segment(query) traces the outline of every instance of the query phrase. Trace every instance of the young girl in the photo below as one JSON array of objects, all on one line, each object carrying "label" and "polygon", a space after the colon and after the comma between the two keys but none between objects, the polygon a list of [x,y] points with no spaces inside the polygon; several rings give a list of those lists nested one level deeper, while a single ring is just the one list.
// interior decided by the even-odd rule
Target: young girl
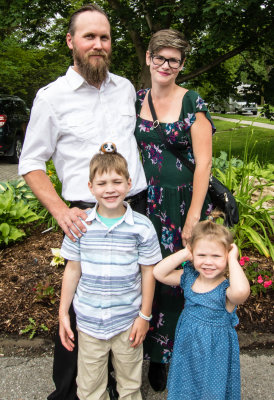
[{"label": "young girl", "polygon": [[[158,263],[154,269],[154,275],[156,279],[165,284],[173,286],[180,286],[184,291],[185,305],[177,324],[174,348],[168,379],[168,400],[237,400],[241,399],[239,347],[237,334],[234,328],[238,323],[238,319],[236,315],[236,305],[244,302],[249,295],[250,289],[248,281],[238,261],[238,250],[229,231],[223,226],[208,220],[197,224],[193,230],[192,236],[186,248],[175,253]],[[228,267],[229,273],[229,281],[224,277]],[[183,269],[175,269],[184,262]]]}]

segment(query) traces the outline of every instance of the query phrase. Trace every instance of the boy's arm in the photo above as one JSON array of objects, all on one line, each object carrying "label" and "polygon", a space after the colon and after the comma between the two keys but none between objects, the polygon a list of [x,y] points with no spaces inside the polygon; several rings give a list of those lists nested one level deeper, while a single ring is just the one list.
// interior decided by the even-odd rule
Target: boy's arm
[{"label": "boy's arm", "polygon": [[[153,265],[141,265],[142,285],[142,303],[140,311],[145,317],[150,317],[152,309],[152,304],[154,295],[155,285],[155,279],[153,275]],[[131,347],[136,347],[140,345],[144,340],[147,332],[149,328],[149,321],[142,318],[139,315],[135,320],[132,327],[129,339],[132,343],[131,342]]]},{"label": "boy's arm", "polygon": [[65,269],[63,278],[62,283],[61,296],[59,310],[59,334],[63,345],[67,350],[72,351],[74,347],[74,335],[71,329],[70,324],[69,309],[71,304],[79,281],[81,274],[81,267],[79,261],[68,261]]},{"label": "boy's arm", "polygon": [[248,281],[243,270],[238,261],[238,255],[239,255],[237,246],[235,244],[231,244],[231,249],[228,254],[229,275],[229,279],[230,285],[227,289],[226,292],[227,299],[230,304],[234,306],[243,303],[247,299],[250,293],[250,286]]},{"label": "boy's arm", "polygon": [[185,261],[192,261],[192,254],[188,246],[183,249],[167,257],[158,263],[155,267],[153,272],[156,279],[161,282],[167,285],[174,286],[179,286],[180,284],[181,277],[183,273],[183,269],[174,270]]}]

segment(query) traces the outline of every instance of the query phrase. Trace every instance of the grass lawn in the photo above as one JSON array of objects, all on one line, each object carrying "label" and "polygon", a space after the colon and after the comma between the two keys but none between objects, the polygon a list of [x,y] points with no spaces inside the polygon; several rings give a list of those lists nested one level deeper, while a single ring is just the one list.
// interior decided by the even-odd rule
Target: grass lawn
[{"label": "grass lawn", "polygon": [[274,130],[267,129],[251,126],[244,127],[239,124],[215,119],[213,122],[217,130],[213,138],[213,157],[219,157],[221,149],[229,154],[231,147],[231,155],[243,160],[245,148],[247,145],[248,151],[248,158],[253,159],[256,155],[261,164],[274,163]]},{"label": "grass lawn", "polygon": [[213,116],[219,116],[223,118],[228,118],[240,120],[245,120],[249,121],[265,123],[269,124],[274,125],[274,121],[269,121],[271,120],[261,117],[257,116],[253,117],[248,115],[230,114],[226,114],[214,113],[209,113]]}]

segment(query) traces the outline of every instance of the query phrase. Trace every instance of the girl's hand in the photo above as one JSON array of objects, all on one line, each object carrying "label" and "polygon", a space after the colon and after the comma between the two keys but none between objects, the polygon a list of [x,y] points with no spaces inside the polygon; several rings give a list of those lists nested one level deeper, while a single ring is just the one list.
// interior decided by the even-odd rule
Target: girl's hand
[{"label": "girl's hand", "polygon": [[192,263],[193,259],[193,256],[190,248],[189,245],[185,245],[187,246],[183,249],[186,260],[191,261]]},{"label": "girl's hand", "polygon": [[239,253],[238,249],[235,243],[234,242],[231,246],[231,248],[228,254],[229,259],[233,259],[238,260],[239,254]]}]

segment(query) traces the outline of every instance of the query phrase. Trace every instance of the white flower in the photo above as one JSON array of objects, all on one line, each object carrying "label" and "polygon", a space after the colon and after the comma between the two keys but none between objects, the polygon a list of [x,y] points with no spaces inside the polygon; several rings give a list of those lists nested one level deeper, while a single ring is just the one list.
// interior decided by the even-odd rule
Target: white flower
[{"label": "white flower", "polygon": [[51,251],[54,257],[53,258],[50,264],[52,266],[64,265],[65,264],[65,260],[64,259],[60,254],[60,248],[51,248]]}]

